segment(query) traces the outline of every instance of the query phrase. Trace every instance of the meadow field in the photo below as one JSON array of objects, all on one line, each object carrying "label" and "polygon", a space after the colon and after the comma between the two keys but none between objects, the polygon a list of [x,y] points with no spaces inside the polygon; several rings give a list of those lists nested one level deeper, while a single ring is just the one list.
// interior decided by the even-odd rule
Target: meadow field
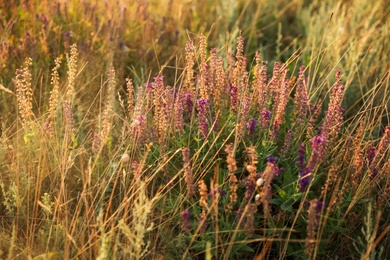
[{"label": "meadow field", "polygon": [[257,259],[390,259],[390,7],[389,0],[312,0],[112,0],[0,0],[0,259]]}]

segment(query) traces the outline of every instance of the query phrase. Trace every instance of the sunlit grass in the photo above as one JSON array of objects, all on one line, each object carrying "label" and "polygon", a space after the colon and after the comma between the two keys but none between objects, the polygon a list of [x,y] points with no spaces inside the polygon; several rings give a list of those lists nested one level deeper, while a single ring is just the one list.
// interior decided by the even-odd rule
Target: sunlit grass
[{"label": "sunlit grass", "polygon": [[17,4],[1,3],[0,90],[0,258],[15,259],[35,258],[60,259],[230,259],[341,258],[384,259],[388,258],[389,204],[390,187],[388,175],[390,171],[389,84],[389,8],[383,0],[372,5],[367,1],[341,2],[265,1],[215,1],[208,3],[201,1],[119,1],[111,3],[84,1],[30,1]]}]

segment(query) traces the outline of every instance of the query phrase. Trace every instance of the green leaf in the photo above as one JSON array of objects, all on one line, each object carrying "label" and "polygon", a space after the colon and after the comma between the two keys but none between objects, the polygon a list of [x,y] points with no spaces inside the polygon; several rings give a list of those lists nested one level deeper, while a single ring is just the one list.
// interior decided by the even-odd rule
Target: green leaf
[{"label": "green leaf", "polygon": [[278,193],[281,198],[281,199],[286,200],[287,198],[287,194],[283,189],[280,189],[279,188]]}]

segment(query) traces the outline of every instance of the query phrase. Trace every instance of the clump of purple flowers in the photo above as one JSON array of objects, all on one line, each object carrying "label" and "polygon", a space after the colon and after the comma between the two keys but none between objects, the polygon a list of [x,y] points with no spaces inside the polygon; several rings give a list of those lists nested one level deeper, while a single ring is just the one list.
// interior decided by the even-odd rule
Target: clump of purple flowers
[{"label": "clump of purple flowers", "polygon": [[309,185],[311,180],[311,176],[312,170],[310,168],[306,168],[305,171],[304,171],[300,173],[300,177],[298,181],[298,185],[299,189],[300,192],[304,192],[307,188]]},{"label": "clump of purple flowers", "polygon": [[185,105],[186,111],[190,114],[192,112],[193,106],[192,96],[191,93],[186,93],[184,96],[184,102],[186,106]]},{"label": "clump of purple flowers", "polygon": [[271,116],[271,112],[269,110],[263,109],[260,114],[260,124],[262,128],[266,128],[268,127]]},{"label": "clump of purple flowers", "polygon": [[311,178],[311,174],[316,165],[317,165],[324,159],[326,151],[327,145],[327,140],[325,136],[316,136],[311,139],[312,147],[312,152],[306,167],[302,171],[304,163],[304,145],[301,145],[299,150],[298,165],[300,172],[300,177],[298,181],[299,191],[304,192],[310,184]]},{"label": "clump of purple flowers", "polygon": [[248,124],[247,122],[247,127],[249,136],[251,136],[252,137],[256,129],[256,127],[258,120],[257,120],[253,118],[251,118],[249,122]]}]

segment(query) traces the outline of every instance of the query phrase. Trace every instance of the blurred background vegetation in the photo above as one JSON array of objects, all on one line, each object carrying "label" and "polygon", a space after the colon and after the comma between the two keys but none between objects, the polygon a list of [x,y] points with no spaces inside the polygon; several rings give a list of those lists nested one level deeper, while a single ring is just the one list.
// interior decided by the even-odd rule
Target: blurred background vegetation
[{"label": "blurred background vegetation", "polygon": [[[235,1],[231,0],[201,1],[162,0],[114,1],[80,1],[76,0],[44,1],[37,0],[21,1],[13,0],[0,2],[0,64],[1,70],[0,83],[13,89],[11,82],[15,74],[15,69],[21,66],[25,57],[30,56],[33,60],[33,77],[38,81],[33,85],[38,93],[42,93],[40,100],[35,100],[37,107],[47,98],[46,92],[43,88],[46,82],[40,82],[43,76],[47,76],[54,65],[54,59],[66,53],[73,42],[78,44],[82,64],[88,64],[88,69],[80,72],[79,78],[83,81],[78,89],[81,100],[86,100],[98,91],[101,79],[97,76],[105,72],[107,63],[112,59],[122,85],[125,77],[133,77],[137,83],[148,81],[150,75],[157,75],[165,70],[171,85],[180,67],[176,66],[183,58],[185,42],[190,39],[196,42],[200,34],[207,35],[209,46],[224,51],[227,55],[232,51],[225,47],[234,42],[240,33],[246,40],[245,51],[249,59],[254,56],[255,51],[260,51],[264,60],[272,64],[275,61],[287,61],[294,53],[299,55],[299,63],[309,67],[310,89],[314,92],[327,90],[320,85],[333,80],[334,68],[340,68],[347,88],[346,108],[348,107],[347,115],[352,115],[364,105],[367,95],[375,95],[379,102],[388,89],[382,88],[375,93],[368,94],[374,86],[388,80],[388,73],[390,62],[390,6],[387,0],[371,1],[366,0],[344,1],[337,0],[323,1],[285,0]],[[2,116],[13,112],[13,106],[8,106],[6,100],[8,96],[0,92]],[[388,122],[388,118],[384,116],[383,121]],[[88,85],[87,90],[82,85]]]}]

